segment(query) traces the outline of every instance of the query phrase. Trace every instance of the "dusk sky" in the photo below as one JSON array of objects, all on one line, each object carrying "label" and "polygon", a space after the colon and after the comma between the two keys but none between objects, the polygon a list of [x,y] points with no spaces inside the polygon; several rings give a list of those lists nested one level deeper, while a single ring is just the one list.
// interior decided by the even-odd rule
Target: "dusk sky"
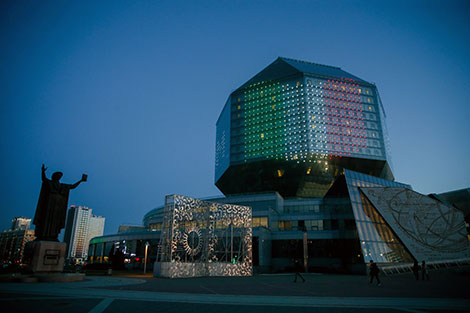
[{"label": "dusk sky", "polygon": [[86,172],[89,180],[71,192],[69,204],[89,206],[94,214],[106,217],[105,234],[116,233],[119,224],[141,225],[144,214],[163,203],[165,195],[176,193],[196,197],[216,196],[221,194],[214,185],[214,168],[216,121],[229,94],[280,56],[340,67],[350,73],[377,85],[386,113],[392,151],[393,172],[397,181],[411,184],[414,190],[426,194],[470,187],[470,1],[58,1],[0,1],[0,99],[1,135],[0,230],[8,228],[14,216],[34,217],[41,184],[41,164],[46,163],[48,178],[55,171],[65,172],[61,182],[74,183]]}]

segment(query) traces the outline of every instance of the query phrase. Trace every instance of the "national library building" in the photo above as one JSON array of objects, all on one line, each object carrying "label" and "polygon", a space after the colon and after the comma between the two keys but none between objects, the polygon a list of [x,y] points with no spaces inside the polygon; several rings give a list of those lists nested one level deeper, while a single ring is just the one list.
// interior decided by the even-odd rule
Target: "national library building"
[{"label": "national library building", "polygon": [[[251,258],[254,272],[277,272],[292,271],[296,259],[301,261],[307,271],[357,273],[363,273],[371,259],[385,270],[395,270],[411,266],[414,260],[424,261],[431,266],[452,262],[470,262],[468,223],[470,205],[470,188],[441,194],[424,195],[414,191],[410,185],[396,182],[392,171],[384,108],[376,86],[336,67],[285,58],[279,58],[229,95],[217,121],[215,151],[215,184],[225,196],[202,199],[213,202],[252,207],[252,235]],[[117,234],[98,237],[91,240],[88,254],[90,263],[109,262],[111,256],[119,250],[128,266],[139,266],[144,257],[145,244],[148,243],[148,262],[153,263],[157,257],[164,217],[164,204],[144,215],[142,228],[129,228]]]}]

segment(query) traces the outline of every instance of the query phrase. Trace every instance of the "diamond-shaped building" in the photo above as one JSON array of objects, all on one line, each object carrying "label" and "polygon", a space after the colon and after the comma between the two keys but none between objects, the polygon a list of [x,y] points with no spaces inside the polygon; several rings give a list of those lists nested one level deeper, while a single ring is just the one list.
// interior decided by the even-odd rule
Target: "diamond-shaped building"
[{"label": "diamond-shaped building", "polygon": [[[315,272],[366,273],[367,264],[374,260],[386,274],[411,271],[414,261],[425,261],[431,269],[470,264],[469,219],[469,188],[441,194],[424,195],[414,191],[410,185],[395,181],[392,173],[384,110],[376,86],[339,68],[285,58],[279,58],[230,94],[217,122],[215,169],[215,184],[225,195],[200,201],[195,199],[189,200],[192,215],[182,216],[180,205],[157,206],[143,217],[142,232],[131,232],[94,238],[89,245],[89,263],[107,262],[113,251],[121,251],[130,267],[136,267],[146,254],[144,243],[149,242],[150,263],[158,260],[154,268],[157,275],[166,269],[170,276],[209,276],[251,274],[251,264],[254,272],[288,272],[294,270],[294,260],[300,261],[306,271]],[[241,229],[218,223],[221,214],[203,208],[226,207],[232,218],[240,213],[228,208],[249,207],[251,214],[251,241]],[[217,236],[219,245],[213,245],[215,253],[203,249]],[[245,238],[251,249],[244,251],[241,244]],[[219,265],[209,262],[215,254]]]},{"label": "diamond-shaped building", "polygon": [[276,191],[285,197],[322,197],[344,168],[386,179],[393,180],[390,162],[388,139],[386,132],[384,111],[376,86],[339,68],[280,57],[240,87],[230,94],[217,122],[215,176],[215,184],[225,195],[257,192]]}]

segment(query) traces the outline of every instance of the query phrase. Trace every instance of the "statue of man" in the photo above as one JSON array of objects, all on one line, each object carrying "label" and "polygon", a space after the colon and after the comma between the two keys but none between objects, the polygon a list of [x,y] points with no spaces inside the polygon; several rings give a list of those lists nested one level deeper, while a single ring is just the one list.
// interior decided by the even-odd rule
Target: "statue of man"
[{"label": "statue of man", "polygon": [[60,183],[59,181],[63,175],[62,171],[53,173],[50,180],[47,178],[45,173],[47,169],[43,164],[41,169],[42,171],[42,185],[33,223],[36,226],[35,231],[36,240],[53,241],[58,241],[58,236],[62,228],[64,228],[68,203],[69,193],[70,190],[76,188],[82,181],[85,182],[87,178],[87,174],[83,174],[81,180],[72,185]]}]

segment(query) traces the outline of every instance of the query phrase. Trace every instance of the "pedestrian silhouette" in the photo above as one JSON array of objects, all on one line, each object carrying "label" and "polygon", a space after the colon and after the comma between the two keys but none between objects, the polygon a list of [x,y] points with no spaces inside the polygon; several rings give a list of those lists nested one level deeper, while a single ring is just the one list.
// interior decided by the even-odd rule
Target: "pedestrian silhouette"
[{"label": "pedestrian silhouette", "polygon": [[376,278],[378,286],[381,286],[381,283],[378,275],[379,273],[379,269],[376,263],[375,264],[373,260],[370,260],[370,270],[369,275],[370,273],[370,279],[369,284],[372,284],[373,282],[374,277]]},{"label": "pedestrian silhouette", "polygon": [[418,261],[416,260],[414,260],[414,264],[413,265],[412,270],[415,276],[416,280],[419,280],[419,268]]},{"label": "pedestrian silhouette", "polygon": [[297,280],[297,277],[300,277],[304,283],[306,281],[302,276],[300,273],[301,270],[302,272],[302,268],[300,264],[299,260],[295,260],[295,265],[294,263],[296,274],[295,272],[295,277],[294,282],[298,281]]},{"label": "pedestrian silhouette", "polygon": [[425,280],[425,276],[427,281],[428,279],[429,281],[429,276],[426,264],[424,260],[423,259],[421,267],[422,273],[422,280]]}]

